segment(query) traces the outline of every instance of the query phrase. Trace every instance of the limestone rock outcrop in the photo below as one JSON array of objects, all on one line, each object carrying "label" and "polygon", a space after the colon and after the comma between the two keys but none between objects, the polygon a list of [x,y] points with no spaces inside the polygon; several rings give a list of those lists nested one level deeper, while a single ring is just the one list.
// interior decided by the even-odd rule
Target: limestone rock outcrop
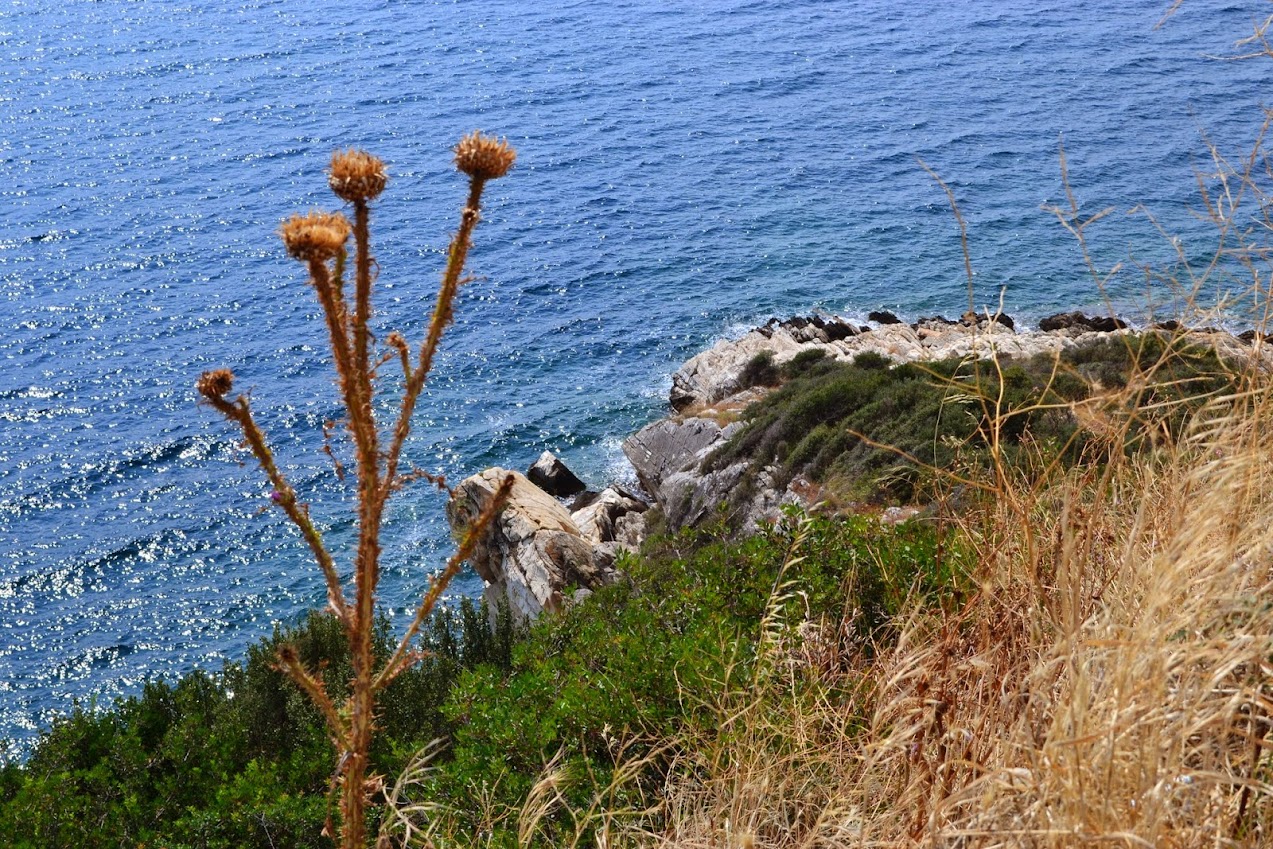
[{"label": "limestone rock outcrop", "polygon": [[755,531],[761,522],[777,520],[782,506],[790,503],[810,507],[808,481],[798,479],[785,489],[777,485],[777,470],[765,469],[755,478],[756,486],[749,487],[744,497],[740,496],[739,487],[744,482],[750,461],[745,459],[723,464],[709,464],[712,454],[729,440],[743,425],[739,421],[723,426],[713,419],[700,417],[678,418],[673,417],[647,426],[624,442],[623,450],[636,471],[642,486],[662,511],[667,527],[672,530],[700,525],[713,518],[723,504],[731,511],[730,522],[745,533]]},{"label": "limestone rock outcrop", "polygon": [[475,547],[469,562],[486,584],[485,597],[492,609],[505,602],[518,620],[534,619],[544,610],[555,611],[582,591],[584,595],[621,577],[613,566],[618,552],[625,548],[635,550],[644,539],[646,502],[615,486],[583,497],[583,503],[573,514],[563,504],[522,475],[495,466],[462,481],[447,508],[448,519],[457,538],[487,508],[503,480],[511,474],[514,481],[506,504]]},{"label": "limestone rock outcrop", "polygon": [[[723,501],[730,501],[733,524],[746,532],[765,520],[776,518],[783,503],[810,505],[818,487],[795,482],[784,491],[765,486],[780,477],[764,470],[748,480],[745,498],[740,488],[746,473],[746,462],[727,464],[705,462],[729,437],[737,425],[719,425],[766,392],[765,386],[745,386],[749,364],[763,354],[772,366],[780,367],[804,352],[817,351],[829,359],[848,361],[869,352],[899,363],[997,355],[1022,358],[1060,351],[1133,332],[1124,320],[1110,316],[1089,317],[1080,312],[1064,313],[1042,320],[1040,331],[1018,331],[1011,316],[965,313],[958,321],[935,315],[907,325],[891,313],[881,311],[869,314],[876,327],[855,327],[843,318],[820,317],[773,320],[734,339],[722,340],[687,361],[673,376],[670,403],[676,415],[649,425],[623,443],[643,488],[662,510],[671,529],[698,524],[713,515]],[[1185,333],[1192,342],[1214,348],[1220,356],[1234,360],[1257,353],[1273,369],[1273,346],[1252,348],[1258,334],[1235,335],[1210,328],[1188,329],[1174,322],[1164,330]]]},{"label": "limestone rock outcrop", "polygon": [[[745,377],[752,361],[778,368],[804,352],[815,351],[831,359],[848,361],[868,352],[899,363],[996,354],[1025,358],[1132,332],[1121,319],[1065,313],[1045,319],[1039,331],[1018,331],[1009,316],[966,313],[957,321],[937,315],[908,324],[882,311],[871,315],[874,327],[858,326],[843,318],[820,316],[771,321],[735,339],[721,341],[687,361],[673,376],[670,403],[677,414],[650,424],[624,441],[623,448],[645,493],[660,508],[669,530],[704,524],[726,505],[730,526],[746,533],[775,518],[786,503],[813,507],[820,496],[820,486],[799,476],[787,483],[779,468],[752,469],[754,458],[718,459],[717,452],[741,426],[736,414],[769,390]],[[462,482],[447,512],[457,536],[487,506],[506,474],[515,477],[509,501],[471,557],[473,566],[486,583],[487,600],[494,605],[506,601],[519,618],[530,618],[621,578],[614,565],[620,549],[637,549],[646,534],[647,505],[643,498],[614,485],[600,492],[582,491],[569,509],[552,496],[580,493],[584,484],[547,451],[530,470],[538,486],[525,476],[493,467]],[[1211,346],[1224,358],[1261,357],[1265,367],[1273,368],[1273,346],[1261,345],[1263,337],[1254,333],[1238,336],[1212,329],[1184,329],[1174,322],[1160,331],[1185,333],[1194,343]]]},{"label": "limestone rock outcrop", "polygon": [[505,599],[516,618],[533,618],[543,611],[560,609],[567,593],[573,588],[593,589],[614,577],[598,566],[592,548],[565,507],[519,473],[499,468],[490,468],[461,482],[447,508],[448,518],[457,537],[488,506],[505,477],[512,474],[514,482],[505,506],[476,547],[469,561],[486,584],[486,599],[493,607]]},{"label": "limestone rock outcrop", "polygon": [[[954,322],[939,316],[914,323],[882,323],[880,327],[853,330],[852,334],[809,334],[810,319],[794,319],[781,322],[773,321],[736,339],[722,340],[684,363],[673,376],[670,403],[678,413],[723,401],[744,388],[740,379],[748,363],[764,351],[771,352],[773,364],[781,366],[805,350],[819,350],[829,358],[848,362],[860,354],[871,352],[897,362],[928,361],[967,356],[988,357],[993,351],[1003,355],[1026,357],[1043,352],[1056,352],[1076,345],[1101,332],[1077,326],[1046,332],[1015,332],[1013,320],[1006,316],[968,316]],[[820,319],[823,326],[851,328],[847,321]]]}]

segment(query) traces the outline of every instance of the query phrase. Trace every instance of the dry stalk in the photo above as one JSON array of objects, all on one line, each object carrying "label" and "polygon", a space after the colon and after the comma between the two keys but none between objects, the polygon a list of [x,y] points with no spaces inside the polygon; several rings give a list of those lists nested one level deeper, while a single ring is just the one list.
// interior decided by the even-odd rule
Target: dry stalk
[{"label": "dry stalk", "polygon": [[[516,155],[506,143],[474,132],[455,148],[456,167],[469,177],[469,194],[451,248],[426,338],[413,362],[405,339],[395,332],[387,339],[391,352],[373,361],[370,323],[375,263],[370,244],[370,206],[388,182],[383,162],[369,153],[353,150],[334,153],[328,180],[333,193],[354,207],[352,223],[341,213],[314,213],[285,220],[280,232],[288,253],[306,266],[326,324],[349,436],[356,458],[358,536],[351,581],[342,582],[336,563],[304,505],[274,460],[245,394],[230,400],[234,376],[226,369],[204,373],[196,385],[204,401],[237,425],[274,490],[271,499],[301,532],[324,578],[330,611],[339,619],[350,649],[353,674],[347,699],[337,705],[320,676],[305,668],[293,648],[282,648],[278,665],[311,699],[325,717],[337,756],[334,782],[340,786],[340,845],[345,849],[362,849],[366,844],[366,809],[381,781],[368,775],[377,693],[421,656],[410,645],[493,518],[502,510],[512,483],[511,476],[501,484],[488,508],[468,527],[458,550],[432,582],[390,658],[378,668],[372,652],[381,551],[380,535],[386,503],[392,494],[419,477],[435,478],[417,470],[400,474],[399,463],[413,413],[443,333],[450,321],[486,182],[506,174]],[[402,364],[404,392],[394,425],[383,441],[374,410],[379,365],[395,357]],[[346,244],[352,232],[355,244],[353,299],[349,304],[345,290]],[[393,792],[405,792],[401,783]]]}]

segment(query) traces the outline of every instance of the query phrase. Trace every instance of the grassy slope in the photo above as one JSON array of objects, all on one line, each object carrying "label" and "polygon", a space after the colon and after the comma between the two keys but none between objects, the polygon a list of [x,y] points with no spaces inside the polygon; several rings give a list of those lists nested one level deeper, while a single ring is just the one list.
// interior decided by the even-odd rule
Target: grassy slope
[{"label": "grassy slope", "polygon": [[[1210,350],[1184,345],[1165,336],[1147,335],[1108,338],[1065,351],[1059,359],[1046,354],[1019,361],[954,360],[894,366],[876,354],[862,355],[849,365],[804,354],[778,370],[758,358],[747,369],[753,380],[778,387],[744,412],[745,427],[709,461],[713,468],[746,459],[755,473],[770,465],[778,467],[780,486],[798,474],[823,485],[823,496],[834,505],[865,501],[909,501],[927,499],[948,486],[950,470],[984,468],[993,452],[1007,460],[1026,462],[1032,452],[1071,466],[1085,456],[1097,462],[1108,448],[1082,429],[1073,405],[1102,398],[1139,408],[1232,388],[1234,378]],[[1149,386],[1124,397],[1128,384],[1151,370],[1155,377]],[[1146,432],[1135,427],[1128,432],[1129,448],[1135,448]],[[1177,432],[1183,422],[1179,413],[1160,423]]]},{"label": "grassy slope", "polygon": [[[1104,390],[1058,419],[1100,463],[1051,463],[1079,443],[1068,436],[1033,438],[1040,402],[1038,367],[1003,372],[1002,385],[1020,387],[1019,403],[959,406],[982,414],[953,447],[966,494],[959,514],[891,528],[866,517],[791,519],[769,533],[727,544],[712,528],[655,541],[625,566],[632,578],[518,638],[490,639],[477,612],[430,637],[438,658],[390,691],[382,712],[378,768],[387,774],[386,834],[421,845],[1044,845],[1273,845],[1269,840],[1268,669],[1273,653],[1273,606],[1269,605],[1272,449],[1264,379],[1223,373],[1206,354],[1158,344],[1079,356],[1046,390],[1066,399],[1066,375],[1098,380]],[[104,714],[80,712],[48,733],[27,768],[8,767],[0,781],[0,839],[13,846],[321,846],[331,757],[313,709],[269,668],[270,649],[263,644],[241,668],[158,686]],[[751,433],[810,422],[783,414],[843,383],[881,381],[882,371],[869,361],[845,372],[814,363],[751,416]],[[347,676],[330,621],[316,616],[293,638],[334,682]],[[904,399],[926,386],[948,399],[949,387],[903,373],[877,389]],[[439,734],[450,743],[424,761],[409,757]]]}]

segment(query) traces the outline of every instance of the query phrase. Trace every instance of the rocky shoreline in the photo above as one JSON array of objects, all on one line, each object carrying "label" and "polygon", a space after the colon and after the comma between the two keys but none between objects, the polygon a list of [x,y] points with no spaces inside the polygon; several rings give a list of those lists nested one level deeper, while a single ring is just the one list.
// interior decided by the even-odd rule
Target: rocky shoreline
[{"label": "rocky shoreline", "polygon": [[[486,598],[491,607],[506,603],[517,618],[528,619],[586,597],[595,589],[621,579],[615,563],[619,550],[636,550],[645,537],[651,509],[661,513],[667,530],[696,526],[713,517],[719,504],[736,495],[751,461],[745,459],[711,469],[705,461],[740,428],[739,413],[769,390],[755,379],[758,370],[779,367],[801,356],[849,362],[868,352],[896,363],[991,357],[1029,358],[1136,332],[1120,319],[1065,312],[1043,320],[1037,330],[1018,331],[1008,315],[966,315],[957,321],[938,316],[908,324],[889,313],[874,312],[865,325],[826,315],[774,320],[733,340],[722,340],[684,363],[673,376],[669,400],[672,414],[641,429],[622,444],[644,492],[632,493],[614,485],[592,492],[549,451],[524,475],[514,472],[515,483],[507,505],[470,561],[486,585]],[[779,488],[779,470],[765,468],[748,485],[735,522],[745,533],[779,517],[782,506],[793,503],[809,509],[818,501],[818,486],[799,476]],[[1273,368],[1273,354],[1254,331],[1238,335],[1211,328],[1188,329],[1167,321],[1146,330],[1183,335],[1192,343],[1211,348],[1227,361],[1258,357],[1265,368]],[[495,467],[462,481],[447,512],[456,533],[489,501],[507,471]]]}]

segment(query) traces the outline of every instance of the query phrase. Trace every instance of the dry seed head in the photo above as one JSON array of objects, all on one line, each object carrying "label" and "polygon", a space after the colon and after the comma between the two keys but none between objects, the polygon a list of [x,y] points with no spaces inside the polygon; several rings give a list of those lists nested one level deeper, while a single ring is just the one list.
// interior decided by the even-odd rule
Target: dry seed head
[{"label": "dry seed head", "polygon": [[221,400],[232,390],[233,374],[229,369],[217,369],[203,373],[197,382],[196,387],[199,393],[209,400]]},{"label": "dry seed head", "polygon": [[295,215],[285,221],[280,228],[280,234],[289,255],[302,262],[325,261],[335,256],[342,251],[351,231],[351,225],[343,214],[314,211],[304,216]]},{"label": "dry seed head", "polygon": [[333,153],[329,176],[329,186],[336,195],[347,202],[369,201],[378,196],[386,186],[387,176],[383,161],[366,151],[350,149],[346,151],[337,151]]},{"label": "dry seed head", "polygon": [[458,169],[474,178],[483,179],[493,179],[505,175],[515,161],[516,153],[507,141],[481,135],[480,131],[476,131],[464,137],[455,148],[455,164]]}]

